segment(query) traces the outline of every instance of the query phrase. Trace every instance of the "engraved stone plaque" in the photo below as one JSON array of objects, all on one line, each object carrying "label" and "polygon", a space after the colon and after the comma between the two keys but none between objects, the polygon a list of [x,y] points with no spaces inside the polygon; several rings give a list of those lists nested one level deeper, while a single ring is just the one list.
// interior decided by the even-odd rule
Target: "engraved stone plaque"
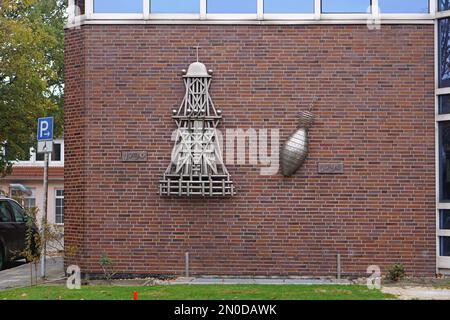
[{"label": "engraved stone plaque", "polygon": [[344,167],[343,163],[319,163],[318,168],[319,175],[320,174],[343,174],[344,172]]},{"label": "engraved stone plaque", "polygon": [[147,160],[147,151],[123,151],[122,154],[122,162],[136,162],[134,163],[142,162],[146,162]]}]

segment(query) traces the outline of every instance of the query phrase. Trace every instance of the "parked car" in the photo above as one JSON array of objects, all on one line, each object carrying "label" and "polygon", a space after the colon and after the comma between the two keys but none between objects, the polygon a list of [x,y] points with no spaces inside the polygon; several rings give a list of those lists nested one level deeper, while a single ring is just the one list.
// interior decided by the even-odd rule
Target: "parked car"
[{"label": "parked car", "polygon": [[[17,260],[25,258],[22,253],[26,250],[27,221],[31,218],[26,214],[24,209],[19,203],[12,199],[0,196],[0,271],[4,268],[9,261]],[[34,239],[36,234],[39,232],[37,226],[33,223],[31,229]],[[36,250],[36,246],[32,244],[32,250]],[[32,253],[37,254],[37,251]]]}]

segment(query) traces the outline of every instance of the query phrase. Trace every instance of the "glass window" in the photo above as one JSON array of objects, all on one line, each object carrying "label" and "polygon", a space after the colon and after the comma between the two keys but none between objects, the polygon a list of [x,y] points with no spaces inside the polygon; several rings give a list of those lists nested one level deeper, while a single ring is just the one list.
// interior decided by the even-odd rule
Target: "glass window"
[{"label": "glass window", "polygon": [[439,114],[450,114],[450,95],[442,95],[440,96],[439,97],[439,111],[438,109]]},{"label": "glass window", "polygon": [[281,14],[286,13],[314,13],[314,0],[264,0],[264,13],[270,13],[268,14],[277,13]]},{"label": "glass window", "polygon": [[207,13],[218,14],[224,13],[227,14],[249,14],[257,12],[257,0],[207,0]]},{"label": "glass window", "polygon": [[450,50],[449,41],[450,29],[449,31],[450,23],[450,18],[447,18],[439,20],[439,87],[446,87],[450,86]]},{"label": "glass window", "polygon": [[150,7],[151,13],[200,13],[200,0],[150,0]]},{"label": "glass window", "polygon": [[51,160],[54,161],[60,161],[62,160],[61,153],[61,143],[54,143],[53,146],[53,151],[51,155]]},{"label": "glass window", "polygon": [[30,209],[36,207],[36,189],[34,188],[30,188],[26,187],[29,192],[29,194],[27,194],[18,189],[14,188],[11,189],[11,197],[17,201],[21,202],[23,204],[24,208]]},{"label": "glass window", "polygon": [[450,255],[450,237],[440,237],[440,256],[447,257],[449,257]]},{"label": "glass window", "polygon": [[9,201],[10,205],[12,209],[13,215],[14,213],[15,221],[18,223],[22,223],[26,221],[25,218],[25,213],[22,207],[20,207],[17,203],[13,201]]},{"label": "glass window", "polygon": [[59,189],[55,191],[55,222],[58,224],[63,224],[64,222],[64,190],[60,189]]},{"label": "glass window", "polygon": [[12,218],[10,210],[8,204],[7,206],[7,201],[0,201],[0,222],[6,223],[7,222],[12,222]]},{"label": "glass window", "polygon": [[322,0],[322,12],[325,13],[371,13],[371,0]]},{"label": "glass window", "polygon": [[450,230],[450,210],[440,210],[440,227],[438,227],[442,230]]},{"label": "glass window", "polygon": [[440,183],[440,201],[450,201],[450,122],[440,122],[439,125],[439,169],[440,175],[439,179]]},{"label": "glass window", "polygon": [[394,0],[379,0],[379,8],[381,13],[429,13],[429,0],[398,0],[392,1]]},{"label": "glass window", "polygon": [[143,13],[143,0],[94,0],[94,13]]},{"label": "glass window", "polygon": [[450,9],[450,0],[438,0],[439,2],[439,11],[443,11],[448,10]]},{"label": "glass window", "polygon": [[81,15],[85,14],[85,0],[76,0],[74,1],[75,7],[75,15]]}]

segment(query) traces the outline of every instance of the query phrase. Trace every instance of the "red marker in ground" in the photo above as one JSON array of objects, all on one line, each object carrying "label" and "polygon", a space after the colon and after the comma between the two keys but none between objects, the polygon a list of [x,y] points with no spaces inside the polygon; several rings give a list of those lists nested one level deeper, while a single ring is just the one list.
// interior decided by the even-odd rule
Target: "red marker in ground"
[{"label": "red marker in ground", "polygon": [[138,293],[135,291],[133,295],[133,299],[136,300],[138,300]]}]

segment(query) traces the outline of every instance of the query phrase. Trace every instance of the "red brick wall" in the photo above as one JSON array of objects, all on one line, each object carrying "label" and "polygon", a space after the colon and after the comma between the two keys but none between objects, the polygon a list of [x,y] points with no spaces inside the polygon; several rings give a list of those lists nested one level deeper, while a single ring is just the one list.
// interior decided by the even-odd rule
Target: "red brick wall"
[{"label": "red brick wall", "polygon": [[[390,264],[401,262],[412,275],[433,275],[435,270],[434,95],[433,25],[382,26],[381,31],[369,31],[366,26],[337,25],[329,26],[162,26],[98,25],[67,32],[66,165],[66,244],[79,247],[76,257],[67,262],[78,263],[85,273],[100,273],[98,260],[106,252],[117,264],[117,271],[129,274],[156,274],[181,275],[184,271],[184,252],[190,251],[192,275],[335,275],[337,253],[341,254],[344,275],[364,274],[368,265],[377,264],[385,271]],[[212,92],[214,102],[225,113],[220,128],[280,128],[283,142],[296,127],[296,116],[317,94],[322,100],[314,109],[318,119],[311,130],[311,153],[305,165],[293,178],[259,176],[259,167],[249,165],[228,167],[237,188],[238,195],[229,199],[186,199],[159,197],[158,183],[169,163],[173,145],[170,139],[175,124],[171,118],[171,109],[181,103],[184,90],[180,71],[194,61],[195,54],[191,47],[201,45],[200,58],[214,73]],[[148,150],[148,162],[139,164],[121,163],[121,152],[131,150]],[[319,175],[317,168],[319,162],[344,162],[343,175]]]}]

